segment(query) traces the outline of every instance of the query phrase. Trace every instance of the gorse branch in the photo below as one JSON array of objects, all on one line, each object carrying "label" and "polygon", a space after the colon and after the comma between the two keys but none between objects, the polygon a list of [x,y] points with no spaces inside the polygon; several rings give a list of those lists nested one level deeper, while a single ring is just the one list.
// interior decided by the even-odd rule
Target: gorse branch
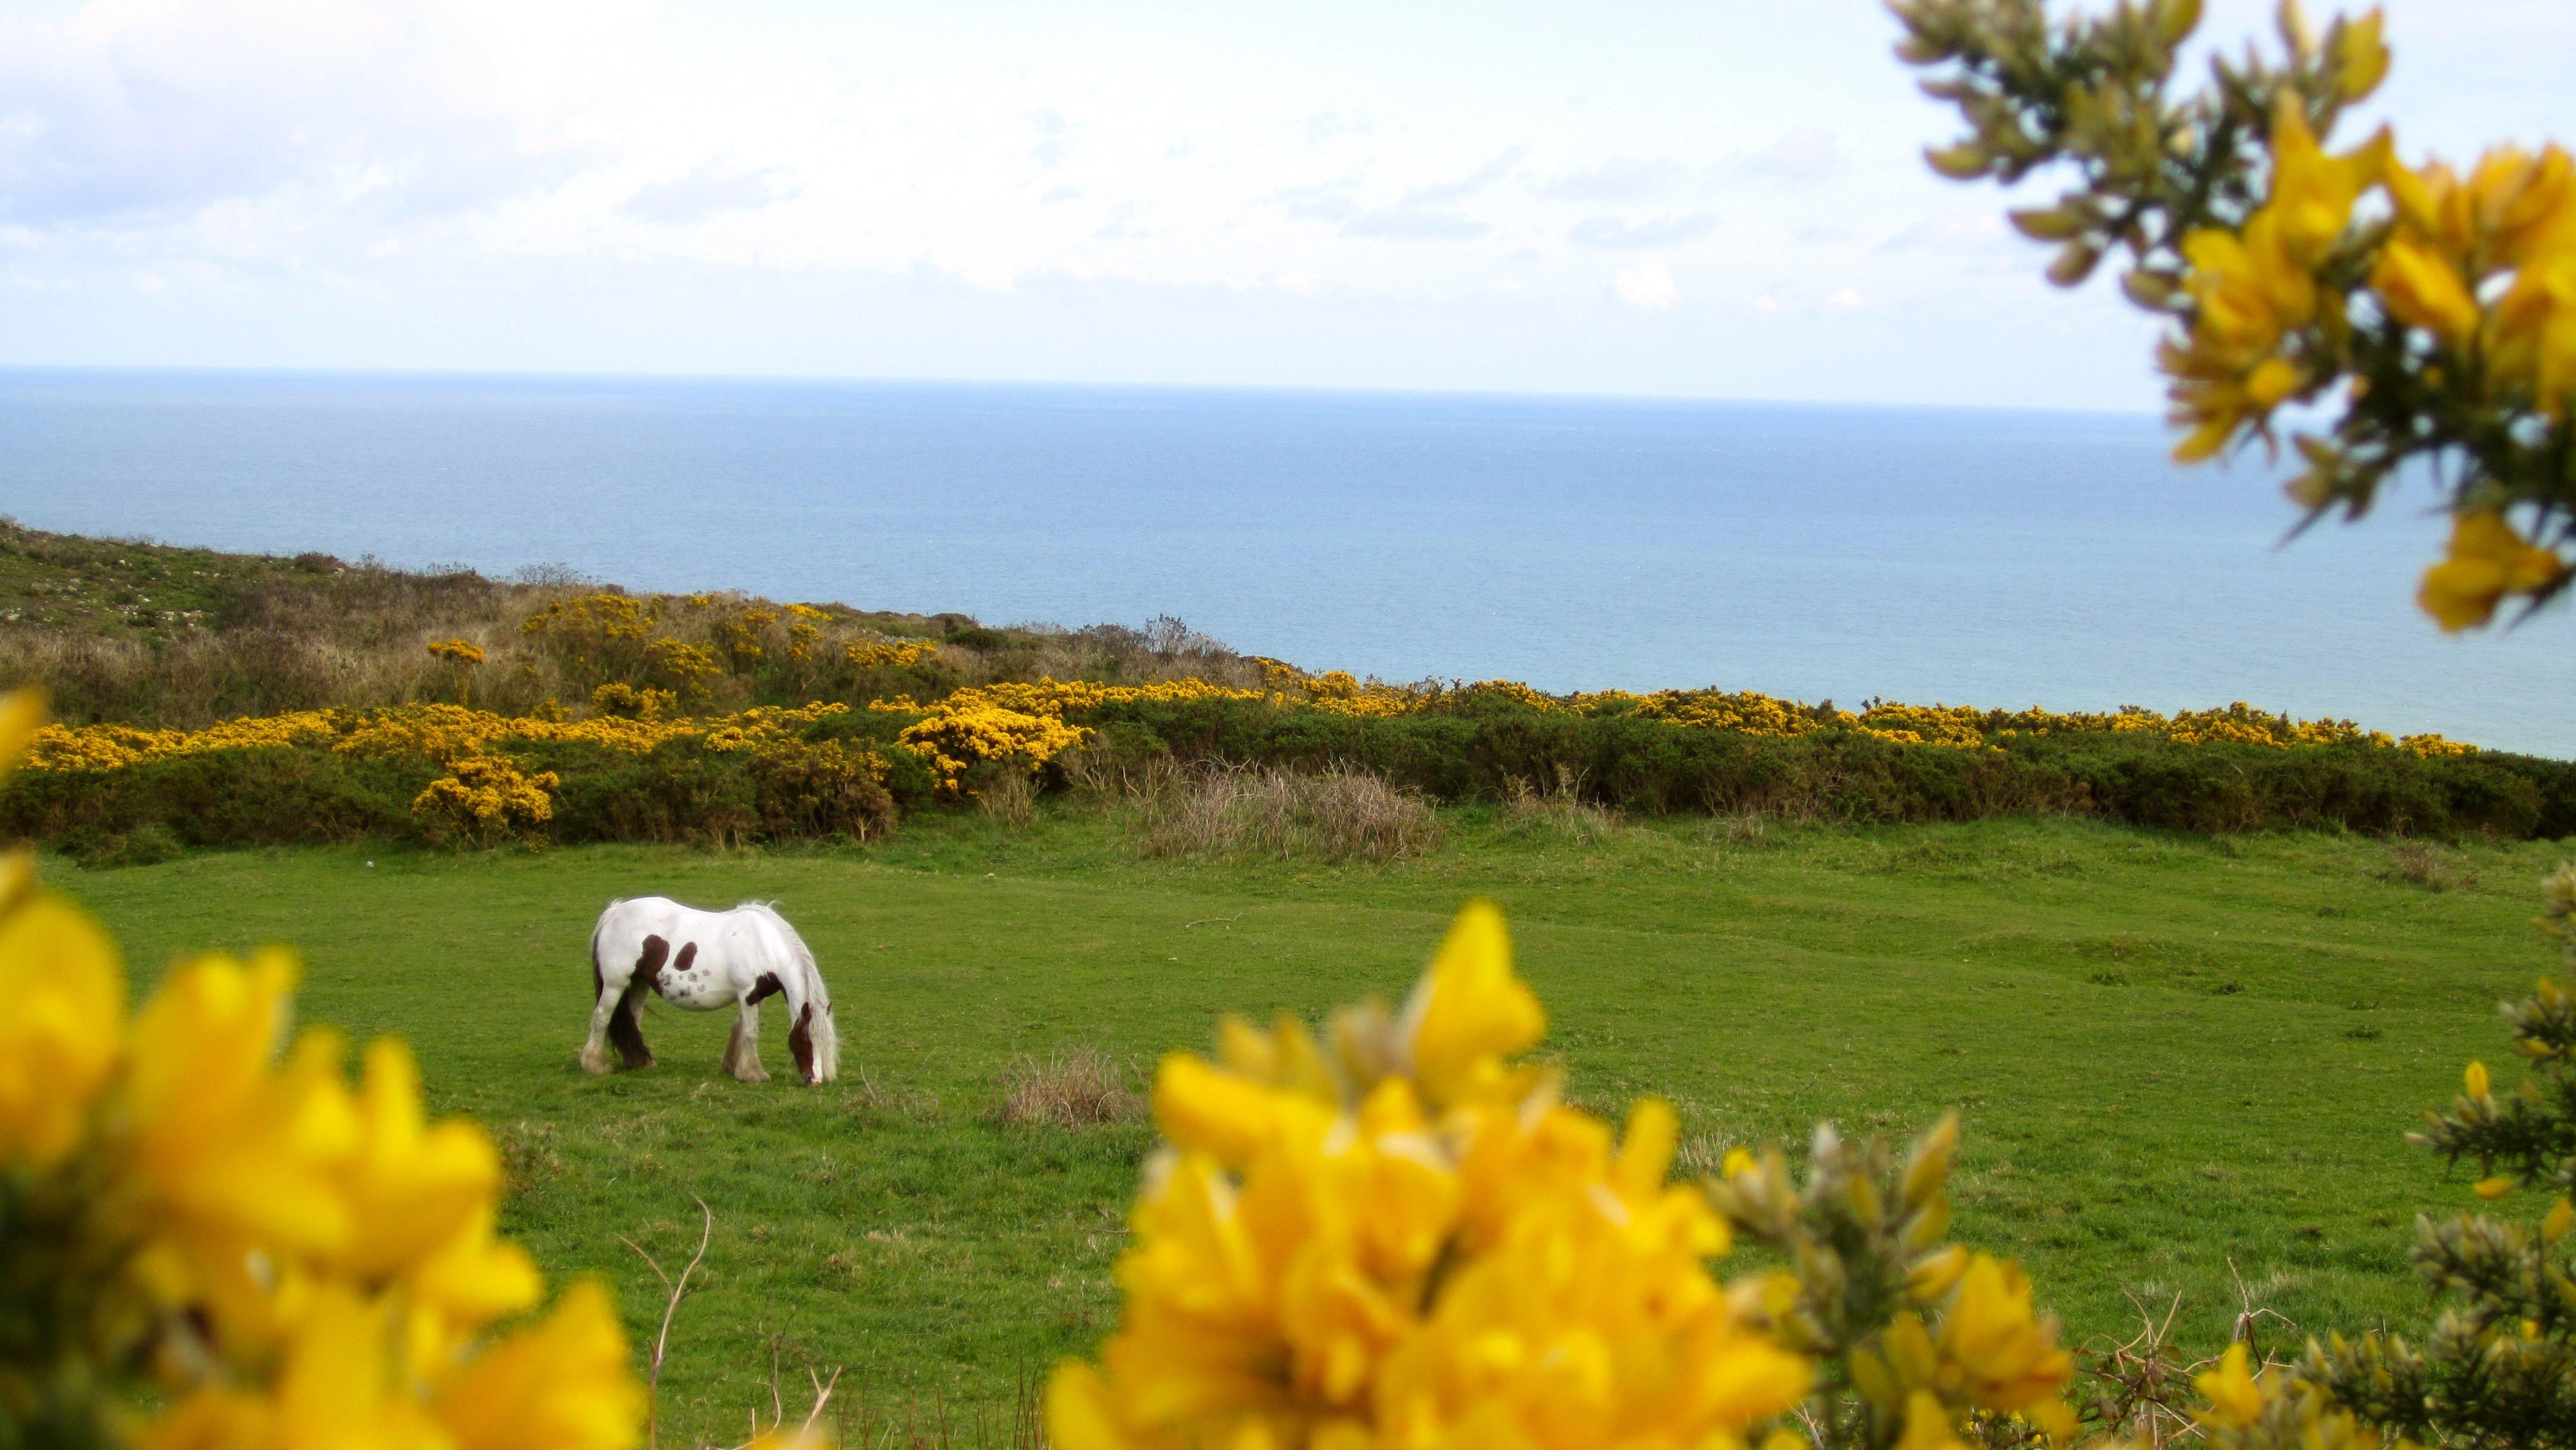
[{"label": "gorse branch", "polygon": [[1928,157],[1942,175],[2013,183],[2052,167],[2074,175],[2054,205],[2013,212],[2018,229],[2057,248],[2050,279],[2073,286],[2115,252],[2126,258],[2121,285],[2131,301],[2171,323],[2158,350],[2186,463],[2229,453],[2257,439],[2277,448],[2280,410],[2298,404],[2320,421],[2289,434],[2303,469],[2288,487],[2310,516],[2364,514],[2402,470],[2430,468],[2456,520],[2448,556],[2423,575],[2418,602],[2448,630],[2486,624],[2508,598],[2537,607],[2567,587],[2576,524],[2576,169],[2560,148],[2496,147],[2464,174],[2437,160],[2407,166],[2388,127],[2347,151],[2328,149],[2344,111],[2376,90],[2391,65],[2379,11],[2313,31],[2292,2],[2280,7],[2276,54],[2216,55],[2199,90],[2176,90],[2178,56],[2200,21],[2199,0],[2147,0],[2053,22],[2043,0],[1892,0],[1906,62],[1936,71],[1925,90],[1956,106],[1970,133]]}]

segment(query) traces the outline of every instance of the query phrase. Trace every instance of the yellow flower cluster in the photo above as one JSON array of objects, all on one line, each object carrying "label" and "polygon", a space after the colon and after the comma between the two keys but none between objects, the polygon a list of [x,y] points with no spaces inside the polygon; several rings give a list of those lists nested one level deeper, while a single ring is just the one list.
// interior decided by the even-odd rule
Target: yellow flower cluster
[{"label": "yellow flower cluster", "polygon": [[310,711],[232,721],[191,732],[138,729],[121,725],[47,726],[35,732],[28,762],[35,768],[66,771],[111,770],[152,760],[240,749],[317,746],[360,756],[421,755],[444,763],[484,756],[518,743],[576,742],[639,755],[673,739],[702,738],[714,749],[741,749],[795,737],[819,720],[848,711],[846,704],[820,703],[800,708],[759,707],[732,715],[673,719],[632,719],[598,716],[577,722],[510,716],[439,703],[366,711]]},{"label": "yellow flower cluster", "polygon": [[1726,1229],[1697,1191],[1666,1182],[1677,1126],[1669,1107],[1640,1102],[1624,1133],[1560,1101],[1553,1076],[1509,1062],[1543,1035],[1544,1013],[1512,968],[1500,914],[1482,903],[1463,911],[1401,1014],[1373,1004],[1340,1012],[1323,1044],[1292,1018],[1265,1032],[1237,1019],[1224,1025],[1218,1062],[1175,1053],[1160,1068],[1153,1103],[1167,1145],[1150,1164],[1133,1219],[1138,1240],[1118,1265],[1125,1312],[1097,1364],[1066,1363],[1051,1379],[1046,1404],[1049,1439],[1061,1450],[1441,1450],[1474,1447],[1731,1447],[1793,1407],[1811,1385],[1811,1365],[1757,1330],[1706,1268],[1727,1246]]},{"label": "yellow flower cluster", "polygon": [[1367,717],[1395,716],[1414,712],[1422,698],[1412,691],[1374,681],[1361,682],[1346,671],[1337,670],[1299,679],[1293,687],[1296,693],[1285,696],[1290,702],[1307,704],[1333,713]]},{"label": "yellow flower cluster", "polygon": [[[2318,286],[2317,273],[2343,237],[2359,197],[2379,178],[2393,144],[2385,129],[2353,152],[2338,156],[2324,152],[2296,96],[2286,93],[2271,120],[2272,176],[2270,195],[2239,232],[2211,227],[2192,232],[2183,243],[2194,310],[2187,340],[2162,343],[2158,361],[2173,378],[2174,420],[2192,429],[2174,453],[2181,462],[2199,461],[2222,451],[2248,426],[2260,430],[2280,403],[2309,389],[2323,368],[2301,354],[2312,328],[2342,329],[2340,294]],[[2378,18],[2374,13],[2358,28],[2368,46],[2378,48]],[[2377,69],[2385,71],[2385,50],[2380,48]]]},{"label": "yellow flower cluster", "polygon": [[2568,568],[2555,552],[2527,542],[2501,514],[2486,510],[2456,515],[2446,558],[2426,571],[2419,586],[2418,604],[2447,631],[2455,632],[2487,623],[2507,596],[2535,594],[2560,582]]},{"label": "yellow flower cluster", "polygon": [[449,774],[431,782],[411,802],[410,811],[423,822],[433,840],[459,836],[485,846],[524,836],[554,816],[551,793],[562,785],[555,771],[527,775],[505,757],[477,756],[452,761]]},{"label": "yellow flower cluster", "polygon": [[115,724],[68,727],[50,724],[35,731],[27,760],[33,768],[60,771],[95,771],[116,769],[150,760],[229,750],[306,746],[326,741],[339,734],[341,717],[334,711],[304,711],[264,717],[243,717],[195,731],[144,728]]},{"label": "yellow flower cluster", "polygon": [[596,593],[552,602],[523,621],[522,630],[526,634],[551,636],[580,644],[598,644],[610,641],[641,641],[659,618],[645,603],[621,594]]},{"label": "yellow flower cluster", "polygon": [[939,647],[933,642],[900,643],[888,641],[867,644],[853,643],[845,646],[845,656],[852,667],[862,669],[893,668],[911,668],[936,657]]},{"label": "yellow flower cluster", "polygon": [[481,647],[462,637],[428,643],[426,650],[432,657],[463,666],[481,665],[487,657]]},{"label": "yellow flower cluster", "polygon": [[[2387,130],[2340,157],[2324,153],[2295,101],[2285,96],[2272,124],[2272,194],[2241,230],[2197,230],[2184,243],[2192,310],[2188,338],[2163,344],[2159,361],[2173,378],[2176,419],[2193,429],[2175,451],[2187,463],[2221,452],[2249,428],[2261,432],[2274,408],[2342,367],[2334,355],[2350,332],[2340,293],[2320,281],[2339,249],[2353,245],[2355,204],[2373,188],[2384,189],[2392,215],[2369,268],[2367,294],[2389,317],[2429,338],[2442,371],[2477,381],[2480,396],[2500,405],[2524,400],[2546,418],[2563,419],[2576,392],[2576,161],[2554,144],[2535,155],[2512,145],[2491,150],[2466,177],[2437,161],[2412,169],[2398,160]],[[2559,586],[2569,569],[2556,550],[2531,542],[2490,506],[2460,510],[2446,556],[2423,575],[2418,603],[2448,631],[2484,625],[2507,597],[2537,595]],[[2354,30],[2375,50],[2379,45],[2375,13]]]},{"label": "yellow flower cluster", "polygon": [[924,757],[943,791],[951,795],[965,793],[964,777],[976,764],[1005,761],[1025,771],[1034,771],[1057,754],[1081,743],[1088,733],[1053,716],[1036,715],[982,703],[957,707],[942,703],[925,718],[901,730],[898,740]]},{"label": "yellow flower cluster", "polygon": [[[372,1446],[424,1450],[622,1450],[634,1442],[642,1404],[612,1306],[597,1285],[576,1286],[532,1326],[495,1335],[492,1326],[539,1303],[543,1284],[526,1252],[492,1234],[501,1163],[489,1138],[468,1122],[427,1123],[410,1053],[389,1038],[369,1046],[357,1086],[346,1082],[337,1038],[307,1031],[281,1054],[295,964],[281,953],[183,963],[129,1019],[117,951],[83,912],[34,886],[27,856],[0,857],[0,1193],[76,1203],[67,1244],[0,1243],[16,1284],[56,1263],[123,1263],[112,1281],[68,1302],[88,1323],[58,1326],[48,1353],[101,1355],[84,1373],[32,1373],[29,1365],[0,1365],[9,1419],[113,1419],[118,1366],[148,1362],[163,1409],[138,1438],[145,1450],[256,1450],[300,1446]],[[0,703],[0,768],[15,759],[32,733],[34,706],[21,695]]]},{"label": "yellow flower cluster", "polygon": [[2133,706],[2110,712],[2054,712],[2034,707],[2020,711],[1876,703],[1857,713],[1811,707],[1753,692],[1664,691],[1642,696],[1614,691],[1571,696],[1570,708],[1589,714],[1627,713],[1686,726],[1789,738],[1828,729],[1849,729],[1897,741],[1974,748],[2015,736],[2084,733],[2149,733],[2183,744],[2225,742],[2275,746],[2355,744],[2404,749],[2423,757],[2474,754],[2475,747],[2430,734],[2394,738],[2338,719],[2299,720],[2236,702],[2224,708],[2167,715]]},{"label": "yellow flower cluster", "polygon": [[[2269,1368],[2258,1374],[2251,1367],[2248,1346],[2242,1341],[2231,1343],[2216,1367],[2195,1377],[2195,1387],[2207,1404],[2194,1413],[2202,1441],[2217,1450],[2388,1450],[2392,1442],[2347,1410],[2337,1406],[2325,1389],[2308,1378]],[[2392,1450],[2412,1450],[2408,1441],[2397,1440]]]},{"label": "yellow flower cluster", "polygon": [[699,698],[707,694],[710,682],[725,673],[725,665],[713,649],[665,636],[652,640],[644,649],[645,666],[655,677],[683,696]]},{"label": "yellow flower cluster", "polygon": [[1192,701],[1204,699],[1256,700],[1275,697],[1262,692],[1218,685],[1194,678],[1130,686],[1042,678],[1033,682],[1004,682],[960,688],[930,705],[919,705],[905,699],[876,703],[871,709],[910,711],[938,709],[1000,709],[1028,715],[1060,719],[1067,713],[1118,704]]},{"label": "yellow flower cluster", "polygon": [[1902,1420],[1908,1445],[1947,1445],[1958,1419],[1977,1412],[2022,1415],[2061,1444],[2071,1442],[2076,1426],[2075,1414],[2062,1397],[2074,1374],[2074,1356],[2058,1344],[2055,1322],[2034,1310],[2030,1280],[2016,1265],[1954,1246],[1928,1269],[1957,1277],[1936,1333],[1911,1311],[1897,1313],[1876,1350],[1862,1349],[1851,1355],[1853,1385],[1894,1421]]}]

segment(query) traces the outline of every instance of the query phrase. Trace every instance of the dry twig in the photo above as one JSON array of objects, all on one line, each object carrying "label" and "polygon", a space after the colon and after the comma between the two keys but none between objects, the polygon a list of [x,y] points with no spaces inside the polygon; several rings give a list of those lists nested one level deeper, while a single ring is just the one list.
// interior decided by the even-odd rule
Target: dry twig
[{"label": "dry twig", "polygon": [[666,1355],[670,1327],[691,1276],[702,1260],[711,1240],[713,1220],[712,1211],[702,1200],[693,1198],[702,1210],[703,1221],[701,1241],[695,1253],[675,1282],[653,1256],[632,1240],[619,1235],[619,1240],[643,1258],[670,1291],[649,1364],[647,1384],[647,1450],[658,1450],[658,1386]]}]

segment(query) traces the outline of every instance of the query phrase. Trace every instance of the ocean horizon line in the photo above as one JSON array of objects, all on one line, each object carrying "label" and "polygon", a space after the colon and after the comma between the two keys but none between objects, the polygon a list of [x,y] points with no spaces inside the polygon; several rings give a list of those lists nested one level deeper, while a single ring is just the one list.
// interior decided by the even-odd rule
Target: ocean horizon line
[{"label": "ocean horizon line", "polygon": [[1870,412],[1969,417],[2031,417],[2163,422],[2161,408],[2121,409],[2040,404],[2005,405],[1802,397],[1344,386],[1317,384],[962,377],[820,373],[712,373],[607,370],[0,362],[0,378],[60,376],[108,379],[342,381],[635,385],[765,386],[868,389],[941,388],[1003,392],[1122,393],[1255,398],[1296,398],[1513,404],[1632,405],[1642,408],[1766,408],[1820,412]]}]

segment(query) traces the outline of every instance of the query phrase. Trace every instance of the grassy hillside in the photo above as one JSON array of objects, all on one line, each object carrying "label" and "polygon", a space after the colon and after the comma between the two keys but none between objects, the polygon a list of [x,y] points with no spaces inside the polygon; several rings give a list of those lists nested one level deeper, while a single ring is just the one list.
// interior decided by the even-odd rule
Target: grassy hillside
[{"label": "grassy hillside", "polygon": [[[1019,1380],[1106,1330],[1123,1208],[1151,1131],[1135,1120],[1082,1130],[1003,1124],[1001,1086],[1017,1061],[1092,1046],[1141,1073],[1168,1046],[1203,1046],[1221,1012],[1315,1011],[1364,993],[1401,993],[1461,899],[1486,892],[1505,904],[1577,1095],[1603,1105],[1652,1090],[1678,1103],[1697,1162],[1735,1141],[1803,1136],[1816,1119],[1901,1134],[1956,1105],[1967,1121],[1959,1236],[2025,1260],[2076,1339],[2108,1344],[2179,1297],[2188,1343],[2207,1350],[2244,1307],[2273,1309],[2266,1335],[2414,1320],[2422,1302],[2402,1263],[2413,1214],[2469,1200],[2400,1135],[2473,1056],[2501,1057],[2493,1006],[2555,960],[2529,927],[2532,880],[2556,860],[2548,844],[2477,844],[2455,852],[2342,837],[2186,838],[2065,820],[1849,830],[1456,809],[1441,850],[1388,866],[1137,860],[1113,815],[1048,800],[1025,829],[971,812],[921,817],[890,843],[805,854],[708,853],[621,846],[462,856],[311,850],[203,855],[144,869],[52,872],[120,935],[140,977],[193,948],[291,941],[307,954],[306,1017],[415,1042],[437,1104],[492,1125],[514,1168],[509,1220],[553,1273],[604,1273],[642,1336],[660,1292],[620,1235],[675,1263],[695,1244],[697,1195],[718,1215],[706,1279],[675,1325],[669,1444],[738,1432],[776,1360],[793,1396],[806,1364],[849,1366],[852,1402],[879,1417],[1009,1406]],[[593,1080],[573,1065],[587,1005],[586,927],[607,897],[655,890],[707,904],[774,896],[816,946],[840,1007],[846,1076],[823,1090],[790,1083],[775,1021],[765,1043],[777,1081],[744,1087],[717,1074],[724,1016],[650,1018],[657,1068]]]},{"label": "grassy hillside", "polygon": [[[408,570],[310,552],[288,558],[47,533],[0,520],[0,688],[45,685],[60,720],[191,728],[234,717],[336,707],[365,708],[460,699],[518,714],[555,702],[581,708],[605,678],[674,688],[690,710],[736,709],[1055,675],[1066,678],[1252,677],[1257,671],[1225,649],[1167,619],[1144,628],[990,628],[963,614],[866,610],[843,604],[791,605],[733,592],[675,596],[636,593],[553,569],[503,581],[462,569]],[[532,638],[525,625],[552,606],[588,599],[630,604],[657,637],[685,647],[677,674],[648,667],[640,633],[613,673],[556,637]],[[939,668],[892,681],[852,667],[846,649],[901,640],[936,644]],[[461,639],[488,657],[470,681],[426,646]]]}]

